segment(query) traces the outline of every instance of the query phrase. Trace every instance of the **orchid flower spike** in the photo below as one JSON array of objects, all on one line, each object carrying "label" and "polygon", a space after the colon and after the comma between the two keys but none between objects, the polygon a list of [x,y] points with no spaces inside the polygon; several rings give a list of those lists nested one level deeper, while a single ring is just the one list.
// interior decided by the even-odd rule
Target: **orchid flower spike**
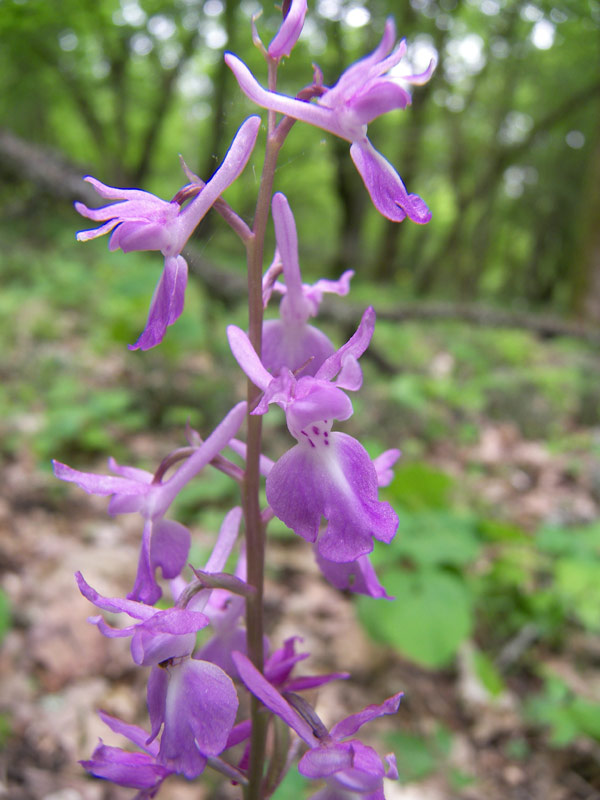
[{"label": "orchid flower spike", "polygon": [[[348,294],[352,271],[345,272],[338,281],[321,280],[311,286],[302,283],[298,254],[298,239],[294,217],[286,197],[281,193],[275,193],[272,203],[272,210],[278,254],[286,284],[276,283],[270,287],[270,275],[265,276],[267,287],[263,294],[264,301],[268,299],[273,289],[283,294],[280,306],[280,320],[266,320],[263,326],[262,361],[266,369],[277,374],[283,366],[293,372],[302,367],[302,375],[314,376],[325,360],[334,353],[334,347],[326,335],[306,322],[309,318],[316,315],[324,292],[342,295]],[[274,265],[280,267],[277,258]]]},{"label": "orchid flower spike", "polygon": [[117,202],[93,210],[78,201],[74,207],[83,216],[102,223],[97,229],[81,231],[77,234],[78,241],[86,241],[112,232],[109,242],[109,250],[121,249],[125,252],[153,250],[160,251],[164,257],[164,269],[152,299],[145,329],[131,349],[147,350],[159,344],[164,337],[167,327],[173,324],[182,313],[188,268],[181,252],[196,227],[219,197],[240,175],[247,163],[253,150],[261,122],[260,117],[252,116],[241,125],[221,165],[195,198],[184,207],[175,201],[167,202],[147,192],[135,189],[124,189],[107,186],[91,176],[85,178],[96,190],[101,197]]},{"label": "orchid flower spike", "polygon": [[269,91],[262,87],[245,64],[233,53],[226,53],[225,60],[233,72],[242,91],[257,105],[318,127],[351,142],[350,154],[377,210],[390,220],[400,222],[407,216],[415,222],[423,224],[430,220],[431,214],[425,202],[417,195],[408,193],[400,177],[392,166],[373,146],[367,136],[367,126],[374,119],[394,109],[403,109],[412,102],[410,96],[400,82],[420,85],[429,80],[435,66],[433,60],[424,73],[398,78],[390,75],[390,70],[398,64],[407,51],[405,39],[395,46],[396,34],[393,18],[388,18],[381,42],[372,53],[348,68],[333,87],[324,87],[319,83],[314,85],[318,95],[315,103]]},{"label": "orchid flower spike", "polygon": [[396,694],[379,705],[372,705],[342,720],[328,731],[311,709],[303,704],[299,710],[287,701],[267,679],[258,671],[247,657],[240,653],[234,653],[233,657],[242,680],[250,692],[255,696],[271,711],[282,719],[310,748],[300,760],[298,767],[300,773],[309,779],[326,779],[326,788],[313,796],[312,800],[333,800],[357,798],[364,800],[383,800],[383,777],[395,779],[398,775],[393,754],[386,757],[387,769],[374,749],[351,737],[366,723],[381,716],[396,713],[403,693]]}]

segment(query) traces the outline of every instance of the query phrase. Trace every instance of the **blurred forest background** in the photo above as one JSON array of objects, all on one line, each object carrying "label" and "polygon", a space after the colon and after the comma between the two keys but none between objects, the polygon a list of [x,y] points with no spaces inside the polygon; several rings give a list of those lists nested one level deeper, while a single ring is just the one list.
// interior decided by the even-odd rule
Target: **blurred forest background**
[{"label": "blurred forest background", "polygon": [[[600,5],[596,0],[517,1],[511,0],[322,0],[310,3],[303,36],[280,70],[280,90],[292,94],[311,81],[315,61],[331,86],[345,67],[376,46],[389,13],[409,45],[400,75],[423,69],[434,56],[439,67],[426,87],[414,87],[412,107],[373,122],[368,131],[374,143],[434,213],[428,226],[388,223],[374,211],[342,141],[298,123],[292,130],[275,177],[296,215],[305,280],[357,270],[350,298],[324,304],[324,329],[338,345],[350,334],[364,304],[374,303],[379,319],[372,348],[364,358],[365,385],[345,430],[364,439],[372,455],[395,445],[404,452],[395,480],[382,494],[400,512],[400,534],[373,558],[395,603],[349,598],[326,587],[297,537],[273,525],[267,588],[269,626],[277,642],[295,625],[313,654],[312,670],[351,668],[355,682],[319,698],[331,720],[404,688],[407,696],[397,720],[382,729],[383,744],[397,753],[401,776],[389,799],[592,800],[600,797]],[[145,725],[144,683],[121,650],[85,625],[89,605],[76,596],[71,575],[76,568],[108,595],[129,590],[140,534],[128,518],[106,521],[105,504],[55,482],[50,473],[50,458],[102,472],[108,456],[149,469],[183,441],[185,423],[205,433],[220,419],[241,382],[224,337],[226,323],[245,325],[243,253],[218,216],[207,216],[186,252],[192,273],[184,314],[156,351],[129,353],[125,346],[140,334],[163,261],[153,253],[108,254],[105,240],[77,246],[73,232],[89,226],[73,212],[73,199],[97,203],[81,176],[90,173],[109,185],[136,186],[170,199],[184,182],[177,154],[204,180],[215,170],[241,121],[254,110],[221,60],[224,48],[234,50],[264,83],[265,64],[250,40],[250,20],[261,4],[248,0],[0,0],[0,454],[3,480],[0,495],[0,687],[0,796],[16,800],[120,800],[131,795],[87,780],[74,760],[88,755],[102,731],[91,710],[98,707]],[[183,494],[175,514],[198,533],[194,559],[200,564],[224,511],[237,499],[218,472]],[[249,220],[261,166],[260,143],[249,166],[225,198]],[[266,1],[257,28],[267,43],[281,22],[279,10]],[[199,798],[197,789],[175,782],[160,795],[168,800]],[[276,800],[296,800],[306,790],[293,772]],[[287,446],[280,420],[269,416],[274,458]],[[232,797],[208,785],[204,797]]]}]

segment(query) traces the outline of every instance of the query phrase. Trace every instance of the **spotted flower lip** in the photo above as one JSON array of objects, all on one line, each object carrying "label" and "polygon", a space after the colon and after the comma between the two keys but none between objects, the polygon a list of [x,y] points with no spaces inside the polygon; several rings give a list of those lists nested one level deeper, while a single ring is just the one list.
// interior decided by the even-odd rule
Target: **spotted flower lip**
[{"label": "spotted flower lip", "polygon": [[[426,203],[417,195],[408,193],[400,177],[392,166],[373,146],[367,136],[367,125],[379,116],[395,109],[404,109],[411,101],[410,95],[402,86],[400,80],[389,75],[390,70],[398,64],[407,51],[405,39],[395,46],[396,34],[394,20],[388,17],[381,42],[373,52],[347,69],[333,87],[324,87],[318,70],[314,86],[317,99],[315,103],[266,90],[260,85],[246,65],[233,53],[226,53],[225,61],[233,72],[242,91],[259,106],[316,126],[352,143],[350,152],[353,161],[377,210],[387,218],[399,222],[407,216],[415,222],[425,224],[432,218]],[[430,78],[435,65],[433,61],[422,74],[406,76],[401,79],[403,83],[423,84]]]},{"label": "spotted flower lip", "polygon": [[161,252],[165,258],[163,272],[154,292],[145,329],[135,344],[130,349],[150,349],[161,342],[168,326],[172,325],[182,313],[188,272],[187,264],[181,252],[195,228],[220,196],[239,176],[245,167],[253,150],[261,122],[260,117],[252,116],[241,125],[221,165],[195,198],[184,207],[173,201],[168,202],[142,190],[111,187],[90,176],[84,179],[91,184],[101,197],[115,202],[101,208],[91,209],[79,202],[75,203],[76,210],[83,216],[102,223],[98,228],[77,232],[77,239],[84,242],[111,232],[109,250],[121,249],[125,252],[156,250]]}]

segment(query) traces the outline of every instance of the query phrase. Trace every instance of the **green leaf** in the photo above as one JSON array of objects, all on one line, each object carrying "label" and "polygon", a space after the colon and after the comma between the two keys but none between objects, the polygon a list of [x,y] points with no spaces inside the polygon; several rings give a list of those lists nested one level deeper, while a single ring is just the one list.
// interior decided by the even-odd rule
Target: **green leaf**
[{"label": "green leaf", "polygon": [[447,665],[453,659],[459,646],[470,634],[472,627],[472,598],[465,584],[457,577],[437,569],[427,569],[413,572],[406,570],[397,570],[386,575],[385,583],[388,593],[396,597],[394,602],[387,602],[361,597],[358,604],[359,617],[364,627],[376,640],[390,645],[409,659],[426,667],[437,668]]},{"label": "green leaf", "polygon": [[505,690],[505,685],[502,677],[493,662],[486,653],[476,650],[473,654],[473,665],[477,676],[492,697],[497,697]]},{"label": "green leaf", "polygon": [[463,566],[473,561],[478,555],[481,545],[475,532],[476,524],[474,518],[449,511],[425,511],[406,515],[400,514],[400,520],[397,534],[385,554],[380,549],[375,560],[378,565],[383,566],[390,561],[389,548],[398,556],[408,559],[416,564],[424,566],[444,565]]},{"label": "green leaf", "polygon": [[423,463],[414,462],[400,466],[396,471],[395,477],[386,493],[392,502],[402,507],[408,511],[416,511],[424,509],[444,509],[448,504],[450,491],[453,485],[453,480],[450,476]]},{"label": "green leaf", "polygon": [[558,560],[555,566],[555,574],[556,586],[559,593],[568,604],[571,612],[582,625],[593,631],[600,631],[600,562],[589,560],[584,560],[580,558],[563,558]]}]

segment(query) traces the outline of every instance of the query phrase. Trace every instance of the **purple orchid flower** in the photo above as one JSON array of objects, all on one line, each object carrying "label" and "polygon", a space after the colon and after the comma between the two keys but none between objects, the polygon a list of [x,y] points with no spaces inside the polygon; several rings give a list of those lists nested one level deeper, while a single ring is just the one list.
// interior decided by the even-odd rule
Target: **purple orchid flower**
[{"label": "purple orchid flower", "polygon": [[284,19],[277,33],[269,45],[268,50],[269,57],[275,60],[279,60],[283,56],[289,56],[301,33],[304,23],[305,16],[307,11],[307,4],[306,0],[287,0],[283,5]]},{"label": "purple orchid flower", "polygon": [[[287,369],[275,378],[265,369],[244,332],[235,326],[228,327],[229,343],[235,358],[248,377],[265,393],[252,414],[265,414],[271,402],[275,402],[285,411],[288,428],[299,443],[282,456],[269,472],[266,483],[267,500],[276,516],[298,534],[311,543],[318,541],[318,552],[325,559],[342,563],[355,561],[373,549],[373,537],[388,543],[395,534],[399,520],[390,505],[377,499],[377,474],[369,455],[359,442],[347,434],[330,431],[334,420],[347,420],[353,412],[351,401],[343,390],[357,390],[362,385],[362,373],[357,361],[369,344],[374,329],[375,313],[371,307],[365,313],[357,330],[350,340],[324,362],[313,377],[305,376],[298,379]],[[328,521],[327,529],[318,536],[322,516]]]},{"label": "purple orchid flower", "polygon": [[181,773],[189,779],[194,778],[202,773],[209,757],[217,756],[227,747],[238,709],[238,697],[232,680],[220,667],[209,662],[186,657],[172,659],[152,668],[148,684],[147,698],[152,730],[148,743],[152,742],[162,729],[158,759],[160,764]]},{"label": "purple orchid flower", "polygon": [[[273,196],[272,209],[278,255],[263,282],[263,301],[267,303],[273,288],[284,295],[280,305],[280,320],[267,320],[263,325],[262,360],[267,370],[277,374],[283,366],[293,372],[303,366],[302,374],[314,376],[326,358],[334,353],[334,348],[327,336],[315,327],[307,324],[309,317],[316,315],[324,292],[329,292],[344,295],[348,293],[350,280],[354,273],[350,271],[345,272],[338,281],[321,280],[312,286],[302,284],[299,265],[297,232],[293,215],[286,198],[281,192]],[[272,282],[271,275],[282,267],[286,285]]]},{"label": "purple orchid flower", "polygon": [[[367,136],[367,125],[381,115],[395,109],[404,109],[411,101],[410,95],[400,84],[399,80],[389,75],[389,71],[399,63],[406,51],[405,39],[395,46],[396,34],[394,21],[388,18],[382,40],[372,53],[348,68],[332,88],[323,86],[321,72],[317,71],[313,89],[317,99],[315,103],[265,90],[256,80],[248,68],[238,57],[231,53],[225,54],[225,61],[233,72],[243,92],[257,105],[316,126],[352,143],[350,153],[353,161],[377,210],[390,220],[400,222],[407,216],[417,223],[424,224],[432,218],[427,206],[419,196],[408,193],[400,177],[392,166],[373,146]],[[415,84],[424,84],[430,77],[434,68],[433,60],[423,74],[402,77],[401,81]]]},{"label": "purple orchid flower", "polygon": [[107,496],[112,495],[108,510],[110,514],[139,512],[144,519],[142,543],[135,584],[128,598],[152,605],[161,597],[162,591],[156,580],[155,573],[158,566],[166,579],[173,579],[179,575],[186,563],[190,545],[190,532],[178,522],[163,519],[164,515],[180,490],[222,450],[237,433],[245,417],[246,403],[242,402],[235,406],[213,432],[179,468],[172,477],[164,482],[155,482],[151,473],[131,467],[118,466],[111,458],[108,465],[117,475],[111,476],[81,472],[59,462],[53,461],[54,473],[59,479],[75,483],[90,494]]},{"label": "purple orchid flower", "polygon": [[221,165],[195,198],[184,208],[174,201],[167,202],[145,191],[110,187],[89,176],[85,178],[103,198],[118,201],[102,208],[91,209],[79,202],[75,203],[76,210],[87,218],[105,223],[98,228],[79,232],[76,239],[83,242],[113,231],[108,245],[111,250],[121,248],[124,252],[150,250],[159,250],[165,257],[164,269],[152,299],[145,329],[137,341],[130,349],[148,350],[161,342],[168,326],[172,325],[182,313],[187,279],[187,264],[181,252],[195,228],[227,187],[237,179],[246,165],[254,147],[261,121],[259,117],[253,115],[241,125]]},{"label": "purple orchid flower", "polygon": [[334,725],[329,732],[310,708],[310,713],[299,713],[255,667],[247,657],[240,653],[234,653],[233,657],[243,682],[251,693],[292,728],[310,748],[300,760],[298,767],[301,774],[312,779],[326,779],[327,787],[312,799],[354,798],[359,797],[363,800],[384,800],[383,789],[383,777],[397,778],[394,755],[386,756],[387,769],[373,748],[365,745],[357,739],[350,739],[364,724],[381,716],[396,713],[403,693],[393,696],[380,705],[371,705],[356,714],[351,715]]}]

